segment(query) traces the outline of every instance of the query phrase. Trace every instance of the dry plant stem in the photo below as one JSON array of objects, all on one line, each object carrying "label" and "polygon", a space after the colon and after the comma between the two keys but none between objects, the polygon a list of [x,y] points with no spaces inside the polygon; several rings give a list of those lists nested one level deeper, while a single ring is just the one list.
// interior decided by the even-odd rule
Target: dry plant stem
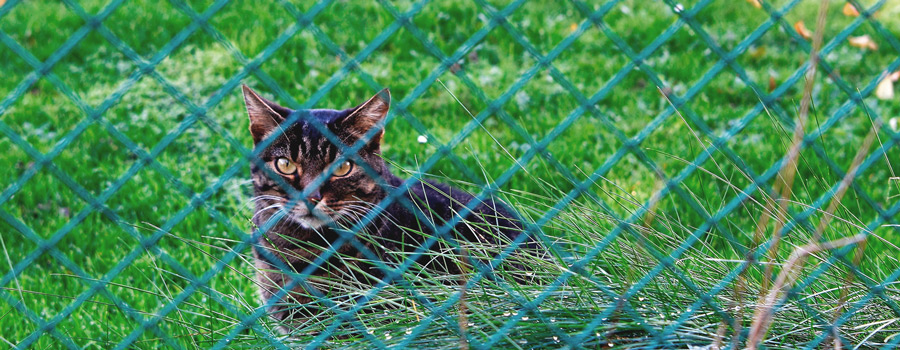
[{"label": "dry plant stem", "polygon": [[864,232],[856,235],[822,243],[814,242],[797,248],[793,251],[776,279],[772,288],[765,297],[763,303],[755,312],[748,336],[746,350],[756,350],[769,328],[774,314],[774,305],[784,301],[786,292],[793,284],[799,276],[806,258],[811,254],[834,249],[861,242],[868,236]]},{"label": "dry plant stem", "polygon": [[[746,279],[743,275],[743,272],[747,270],[746,266],[741,272],[734,288],[734,298],[736,310],[738,315],[734,318],[733,325],[733,329],[734,331],[732,339],[732,348],[736,349],[738,347],[745,313],[744,312],[744,294],[748,288]],[[725,325],[724,320],[722,325]]]},{"label": "dry plant stem", "polygon": [[466,298],[466,284],[468,280],[468,276],[469,272],[468,267],[469,263],[468,258],[468,253],[465,248],[461,248],[461,252],[462,264],[460,264],[460,294],[459,309],[458,324],[460,331],[460,350],[469,350],[467,338],[466,336],[468,324]]},{"label": "dry plant stem", "polygon": [[713,342],[710,347],[711,350],[718,350],[722,348],[723,343],[723,339],[728,327],[726,322],[722,321],[717,328],[716,334]]},{"label": "dry plant stem", "polygon": [[[816,76],[819,59],[819,52],[822,44],[827,11],[828,0],[822,0],[819,7],[815,34],[809,61],[809,65],[806,75],[806,82],[797,122],[795,126],[791,146],[788,152],[785,165],[779,172],[778,177],[779,181],[776,186],[780,189],[780,196],[776,212],[777,216],[772,234],[772,243],[769,249],[771,262],[777,260],[778,248],[781,236],[780,232],[786,222],[787,217],[786,208],[790,198],[793,181],[796,174],[798,157],[801,150],[805,133],[805,128],[811,103],[811,95]],[[769,281],[775,264],[768,264],[765,269],[761,293],[768,289]],[[756,230],[764,230],[769,220],[768,210],[763,212],[762,216]],[[761,238],[761,231],[757,234]]]},{"label": "dry plant stem", "polygon": [[[779,295],[789,289],[805,265],[807,256],[818,251],[834,249],[839,242],[841,247],[848,244],[863,242],[868,235],[865,231],[855,236],[825,243],[820,246],[819,242],[830,224],[834,214],[857,174],[860,166],[875,140],[877,133],[880,129],[882,123],[876,123],[867,135],[862,146],[858,151],[849,170],[842,180],[834,196],[823,214],[814,234],[807,245],[799,248],[792,253],[791,257],[779,275],[775,285],[769,292],[763,303],[757,308],[748,338],[748,349],[754,349],[763,338],[774,314],[773,309],[776,301],[780,302],[783,297]],[[833,333],[835,349],[841,349],[840,339],[837,335],[838,330],[834,329]],[[856,257],[857,264],[861,254]],[[850,243],[841,243],[845,240]]]},{"label": "dry plant stem", "polygon": [[840,204],[842,198],[850,187],[859,170],[859,167],[865,158],[876,137],[877,133],[880,129],[881,123],[879,122],[874,125],[865,138],[862,146],[858,151],[854,158],[849,170],[842,180],[836,192],[817,227],[813,237],[811,238],[811,242],[815,242],[819,241],[830,223],[836,210]]},{"label": "dry plant stem", "polygon": [[[880,121],[875,123],[864,141],[863,147],[859,150],[854,159],[851,168],[842,181],[837,191],[833,201],[831,202],[818,226],[814,236],[811,242],[816,242],[820,239],[831,220],[834,212],[839,204],[841,199],[849,188],[858,171],[859,166],[865,158],[869,149],[874,142],[878,132],[883,124]],[[835,311],[835,319],[839,316],[848,296],[847,290],[845,287],[849,285],[852,280],[852,274],[848,273],[844,279],[843,288],[840,289],[841,293],[839,300],[838,306]],[[864,253],[865,245],[865,239],[856,248],[853,264],[858,266]],[[832,329],[835,349],[841,349],[842,345],[838,333],[838,329]]]}]

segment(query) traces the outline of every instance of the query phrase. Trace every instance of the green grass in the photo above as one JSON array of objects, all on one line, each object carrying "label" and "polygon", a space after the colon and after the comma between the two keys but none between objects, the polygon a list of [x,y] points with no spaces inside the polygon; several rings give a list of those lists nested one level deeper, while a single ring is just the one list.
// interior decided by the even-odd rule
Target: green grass
[{"label": "green grass", "polygon": [[[5,132],[0,137],[0,188],[8,192],[24,176],[31,177],[0,204],[1,272],[12,279],[2,287],[0,344],[18,345],[39,327],[11,305],[20,304],[44,320],[51,320],[134,250],[142,252],[104,287],[114,298],[93,294],[54,329],[84,348],[110,349],[139,325],[115,304],[123,302],[148,319],[192,283],[185,273],[201,276],[237,245],[238,232],[248,232],[251,213],[249,168],[238,147],[251,147],[240,89],[219,90],[243,68],[242,60],[256,57],[295,21],[281,4],[233,0],[208,21],[214,31],[196,30],[154,69],[160,78],[144,76],[73,139],[67,136],[87,117],[85,110],[99,107],[140,66],[93,30],[52,67],[50,76],[22,86],[35,69],[6,45],[0,45],[1,124],[42,154],[64,141],[69,143],[51,162],[32,175],[35,160]],[[719,151],[679,185],[681,193],[650,200],[663,184],[646,164],[653,164],[671,180],[760,102],[760,97],[727,66],[674,114],[663,120],[633,151],[620,159],[589,188],[595,196],[581,196],[541,229],[557,246],[557,259],[536,262],[542,283],[548,283],[607,236],[619,222],[649,201],[658,203],[652,216],[641,218],[586,266],[586,276],[574,277],[497,345],[508,347],[554,346],[554,335],[580,333],[584,324],[616,303],[596,284],[621,295],[659,263],[652,252],[668,255],[752,182],[747,173],[762,174],[786,153],[802,95],[802,78],[725,144],[742,162],[736,162]],[[243,82],[285,105],[343,108],[358,104],[378,90],[370,82],[391,88],[395,106],[383,149],[398,173],[414,172],[453,138],[483,112],[537,62],[506,27],[497,26],[415,99],[408,99],[441,62],[410,30],[401,27],[345,77],[341,71],[349,57],[357,57],[395,19],[376,2],[335,1],[314,18],[315,30],[301,29]],[[677,96],[685,96],[720,59],[692,28],[683,25],[643,62],[655,78],[638,69],[623,71],[624,77],[590,110],[557,136],[550,131],[580,106],[577,98],[544,68],[457,146],[427,173],[475,190],[512,169],[537,139],[555,137],[543,154],[528,162],[502,188],[504,198],[535,221],[575,186],[559,168],[581,182],[670,107],[653,80]],[[758,192],[707,232],[673,264],[678,270],[665,270],[628,301],[634,313],[616,311],[616,318],[591,331],[590,345],[648,345],[647,328],[662,330],[699,298],[686,285],[708,292],[744,258],[765,206]],[[875,119],[884,123],[878,141],[887,145],[896,134],[887,121],[900,113],[899,101],[869,98],[833,125],[825,123],[850,98],[834,81],[819,73],[815,81],[808,132],[825,125],[828,129],[801,155],[789,211],[799,214],[820,197],[842,178]],[[207,283],[207,293],[193,293],[155,329],[140,334],[132,348],[206,347],[222,339],[241,319],[215,299],[225,300],[246,315],[258,306],[247,249]],[[837,264],[798,294],[808,308],[794,302],[776,316],[769,347],[806,343],[818,335],[817,311],[830,322],[843,285],[853,301],[870,290],[858,279],[845,280],[847,265]],[[0,19],[1,33],[43,63],[86,23],[66,3],[24,0]],[[180,2],[126,1],[102,24],[132,50],[148,61],[192,23]],[[890,182],[900,158],[895,145],[857,177],[824,237],[831,239],[855,234],[897,200],[899,186]],[[589,98],[603,88],[631,61],[598,26],[591,26],[552,62],[578,93]],[[448,56],[489,23],[489,14],[510,2],[497,0],[489,11],[476,3],[430,1],[410,20],[434,46]],[[395,314],[364,319],[374,338],[390,344],[407,340],[415,347],[457,347],[460,338],[450,321],[433,322],[417,339],[405,339],[405,332],[430,314],[400,287],[390,286],[375,301],[396,306]],[[763,92],[783,83],[809,58],[803,47],[781,27],[770,30],[734,60]],[[545,56],[586,19],[572,3],[529,1],[508,17],[509,26]],[[621,1],[602,19],[605,27],[639,53],[678,20],[665,2]],[[862,90],[897,58],[898,51],[866,22],[851,35],[871,35],[880,48],[870,52],[841,43],[824,58],[850,90]],[[501,286],[482,281],[480,293],[468,293],[470,341],[485,342],[516,311],[507,291],[528,299],[538,295],[545,285]],[[714,1],[694,16],[721,49],[730,51],[770,17],[744,1]],[[193,115],[186,101],[201,106],[223,92],[200,121],[195,122],[107,198],[100,213],[60,178],[62,173],[96,199],[141,161],[126,142],[148,152]],[[897,269],[897,227],[874,227],[857,270],[877,284]],[[878,299],[849,321],[841,333],[852,341],[884,342],[897,328],[896,315]],[[729,283],[713,300],[748,327],[762,278],[762,265],[753,265],[739,283]],[[705,304],[666,341],[709,344],[722,318]],[[205,203],[182,218],[178,213],[192,204],[183,192],[200,193],[218,181],[234,165],[239,169]],[[783,16],[787,27],[800,20],[814,30],[818,1],[806,0]],[[55,246],[13,277],[9,271],[40,248],[30,237],[48,238],[67,231]],[[896,42],[900,27],[900,6],[890,1],[875,17]],[[408,279],[437,301],[449,299],[456,287],[413,276]],[[839,14],[842,4],[832,2],[824,39],[830,40],[854,20]],[[778,251],[779,263],[812,235],[803,227],[791,231]],[[332,346],[370,347],[369,339],[344,326]],[[239,348],[267,345],[262,332],[245,329],[229,346]],[[148,236],[171,223],[154,250],[144,251],[136,235]],[[31,345],[35,348],[65,348],[59,340],[46,333]],[[99,0],[83,0],[79,6],[92,15],[107,5]],[[203,13],[214,1],[197,0],[184,5]],[[410,1],[390,2],[402,12],[415,7]],[[307,1],[293,1],[299,12],[312,8]],[[809,226],[815,227],[823,215],[810,215]],[[818,257],[806,266],[811,271],[823,262]],[[321,90],[335,77],[344,77],[328,90]],[[454,323],[458,314],[454,305],[447,314]],[[416,139],[426,131],[430,138],[424,145]],[[886,295],[897,298],[896,288],[887,286]],[[81,271],[75,271],[56,257],[63,257]],[[633,320],[640,314],[649,327]],[[403,114],[395,107],[409,102]],[[222,46],[218,35],[234,46]],[[895,216],[884,224],[900,224]]]}]

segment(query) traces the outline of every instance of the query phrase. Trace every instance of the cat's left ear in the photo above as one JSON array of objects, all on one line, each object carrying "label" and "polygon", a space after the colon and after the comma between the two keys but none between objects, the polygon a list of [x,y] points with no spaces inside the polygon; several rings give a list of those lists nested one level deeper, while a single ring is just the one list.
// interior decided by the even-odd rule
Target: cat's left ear
[{"label": "cat's left ear", "polygon": [[362,137],[374,127],[381,127],[381,130],[368,141],[369,145],[379,146],[384,133],[384,128],[380,124],[384,119],[389,111],[390,103],[390,93],[387,87],[376,94],[368,100],[354,109],[349,115],[337,121],[336,126],[339,132],[348,137],[344,141],[354,142]]}]

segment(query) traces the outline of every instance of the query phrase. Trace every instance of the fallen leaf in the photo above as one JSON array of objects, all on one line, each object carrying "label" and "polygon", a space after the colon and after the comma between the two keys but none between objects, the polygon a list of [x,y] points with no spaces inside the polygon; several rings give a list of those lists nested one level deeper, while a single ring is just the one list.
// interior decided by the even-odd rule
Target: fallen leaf
[{"label": "fallen leaf", "polygon": [[889,100],[894,98],[894,91],[892,79],[888,76],[885,76],[876,88],[875,94],[878,99],[883,100]]},{"label": "fallen leaf", "polygon": [[860,14],[856,8],[850,3],[846,3],[844,6],[842,11],[845,16],[854,17],[856,17],[860,15]]},{"label": "fallen leaf", "polygon": [[775,78],[772,76],[769,77],[768,89],[769,93],[773,92],[777,86]]},{"label": "fallen leaf", "polygon": [[575,32],[577,30],[578,26],[576,23],[572,23],[569,28],[570,33],[571,32]]},{"label": "fallen leaf", "polygon": [[888,75],[887,78],[894,82],[898,82],[896,81],[900,80],[900,71],[896,71],[891,74]]},{"label": "fallen leaf", "polygon": [[878,49],[877,45],[872,38],[868,35],[861,35],[863,36],[849,37],[848,41],[850,45],[859,48],[868,49],[873,51]]},{"label": "fallen leaf", "polygon": [[0,6],[3,6],[5,4],[6,0],[0,0]]},{"label": "fallen leaf", "polygon": [[808,40],[812,38],[812,32],[807,28],[802,20],[798,21],[794,24],[794,28],[798,33],[800,35],[805,39]]},{"label": "fallen leaf", "polygon": [[759,9],[762,8],[762,5],[760,1],[758,0],[747,0],[747,2],[751,4],[755,7]]},{"label": "fallen leaf", "polygon": [[757,46],[750,50],[750,55],[752,58],[757,60],[761,58],[766,54],[766,50],[765,46]]}]

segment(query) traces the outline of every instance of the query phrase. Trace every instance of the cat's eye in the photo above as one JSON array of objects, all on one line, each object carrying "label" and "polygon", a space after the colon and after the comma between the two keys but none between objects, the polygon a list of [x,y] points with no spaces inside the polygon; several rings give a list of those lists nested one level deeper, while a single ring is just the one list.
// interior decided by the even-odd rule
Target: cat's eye
[{"label": "cat's eye", "polygon": [[280,173],[284,175],[292,175],[297,172],[297,168],[295,164],[288,159],[282,157],[276,159],[274,163],[276,170]]},{"label": "cat's eye", "polygon": [[348,175],[352,169],[353,167],[353,163],[349,161],[345,161],[334,171],[333,176],[338,177],[343,177]]}]

